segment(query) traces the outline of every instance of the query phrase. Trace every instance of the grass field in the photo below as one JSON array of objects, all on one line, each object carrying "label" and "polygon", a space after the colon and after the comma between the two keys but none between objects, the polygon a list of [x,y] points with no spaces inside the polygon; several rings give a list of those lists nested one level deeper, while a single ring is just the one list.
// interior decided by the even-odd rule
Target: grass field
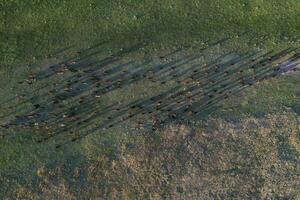
[{"label": "grass field", "polygon": [[[300,3],[296,0],[257,0],[251,1],[241,0],[185,1],[181,0],[143,1],[130,0],[122,1],[69,0],[35,1],[5,0],[0,3],[0,124],[4,125],[0,129],[0,199],[7,199],[300,199],[300,75],[292,75],[271,77],[273,68],[285,59],[289,60],[299,55],[300,37]],[[185,112],[191,108],[193,112]]]},{"label": "grass field", "polygon": [[229,35],[234,36],[242,31],[251,31],[255,41],[260,40],[256,35],[267,35],[267,43],[275,45],[279,43],[299,44],[299,3],[294,0],[281,1],[277,0],[267,1],[260,0],[250,1],[237,0],[193,1],[185,2],[180,0],[172,1],[95,1],[91,0],[87,1],[76,0],[70,1],[36,1],[26,2],[15,0],[1,2],[1,49],[1,65],[7,65],[34,61],[33,57],[40,58],[66,47],[73,45],[80,47],[90,45],[101,40],[110,41],[112,46],[122,47],[134,41],[154,43],[152,47],[158,49],[167,45],[189,44],[196,42],[198,46],[207,41],[225,37]]}]

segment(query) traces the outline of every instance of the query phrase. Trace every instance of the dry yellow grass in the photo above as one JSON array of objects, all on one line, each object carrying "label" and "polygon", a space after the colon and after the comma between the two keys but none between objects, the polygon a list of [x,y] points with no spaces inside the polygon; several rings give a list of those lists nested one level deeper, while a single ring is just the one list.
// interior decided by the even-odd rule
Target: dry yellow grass
[{"label": "dry yellow grass", "polygon": [[[39,199],[73,199],[77,198],[90,199],[230,199],[234,198],[241,199],[273,199],[279,198],[300,199],[300,171],[299,167],[300,141],[300,116],[290,112],[282,112],[268,115],[262,118],[247,117],[238,122],[230,122],[223,119],[209,119],[195,129],[182,125],[175,124],[167,127],[163,133],[144,134],[136,137],[134,148],[124,144],[116,160],[99,153],[97,159],[91,160],[86,169],[88,185],[82,189],[79,198],[74,192],[74,188],[65,186],[63,178],[56,184],[46,181],[40,186],[41,193],[29,195]],[[47,176],[45,171],[39,170],[40,176]],[[63,176],[58,169],[55,176]],[[24,188],[18,192],[24,196]],[[156,139],[156,134],[161,135],[160,139]]]}]

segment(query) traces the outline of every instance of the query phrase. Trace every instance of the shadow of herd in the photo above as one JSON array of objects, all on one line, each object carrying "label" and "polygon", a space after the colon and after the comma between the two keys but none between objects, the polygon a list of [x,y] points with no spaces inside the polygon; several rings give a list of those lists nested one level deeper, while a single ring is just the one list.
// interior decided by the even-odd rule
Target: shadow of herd
[{"label": "shadow of herd", "polygon": [[[133,119],[141,127],[148,123],[148,128],[154,131],[163,127],[170,122],[187,121],[211,112],[225,99],[256,83],[281,74],[280,67],[282,63],[297,61],[300,56],[298,49],[289,48],[278,51],[260,52],[250,52],[239,55],[232,53],[227,53],[218,57],[209,63],[202,63],[197,60],[202,56],[201,52],[197,55],[187,55],[184,48],[179,49],[160,57],[162,61],[158,63],[148,60],[142,63],[122,58],[138,51],[143,45],[139,44],[124,48],[114,54],[101,59],[97,58],[103,42],[83,51],[64,61],[43,69],[34,74],[30,74],[26,80],[18,82],[25,87],[35,82],[48,80],[52,83],[38,88],[31,94],[23,95],[21,100],[15,105],[9,105],[10,112],[7,116],[15,115],[14,119],[1,125],[2,129],[36,128],[45,129],[45,133],[38,142],[45,142],[52,138],[60,138],[56,148],[58,148],[67,143],[79,140],[99,130],[105,131],[118,125],[127,123]],[[132,102],[108,103],[99,109],[99,103],[104,95],[115,90],[121,90],[136,83],[142,83],[146,80],[164,86],[172,82],[171,86],[164,91],[149,97],[145,97],[132,100]],[[32,104],[32,108],[21,115],[16,115],[18,108],[27,103]],[[203,51],[223,43],[226,39],[213,43]],[[12,99],[1,102],[3,106],[8,105]],[[51,82],[51,78],[57,76],[64,77]],[[147,116],[148,122],[140,120]],[[8,136],[4,134],[2,138]]]}]

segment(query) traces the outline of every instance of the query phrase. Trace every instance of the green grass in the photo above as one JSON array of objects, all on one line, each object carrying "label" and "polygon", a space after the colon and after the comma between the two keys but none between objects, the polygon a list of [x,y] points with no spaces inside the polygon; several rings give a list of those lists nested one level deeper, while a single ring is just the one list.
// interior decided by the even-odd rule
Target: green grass
[{"label": "green grass", "polygon": [[64,1],[38,1],[24,2],[20,0],[1,1],[0,32],[2,40],[0,44],[1,50],[0,56],[1,66],[11,66],[17,63],[32,62],[65,47],[72,45],[79,47],[91,45],[97,41],[109,41],[111,45],[121,47],[134,41],[153,43],[152,47],[157,48],[195,42],[199,45],[209,40],[214,40],[228,36],[234,36],[241,32],[250,31],[249,37],[255,38],[259,35],[267,35],[265,43],[275,46],[281,43],[287,43],[291,45],[299,44],[299,30],[300,6],[297,0],[288,0],[283,2],[278,0],[266,1],[258,0],[254,1],[232,0],[197,1],[195,0],[187,2],[182,0],[171,1],[167,0],[161,1],[146,0],[142,1],[129,0],[125,1],[96,1],[92,0],[84,1],[80,0]]},{"label": "green grass", "polygon": [[[241,53],[261,49],[266,50],[300,46],[300,3],[296,0],[257,0],[253,1],[239,0],[187,1],[179,0],[165,0],[161,1],[139,0],[114,1],[108,0],[97,1],[89,0],[54,0],[50,1],[42,0],[23,1],[19,0],[4,0],[0,4],[0,99],[5,100],[22,93],[30,96],[44,91],[36,88],[62,80],[65,77],[55,77],[48,80],[39,81],[25,87],[17,82],[25,79],[29,73],[38,71],[48,65],[61,61],[90,46],[103,41],[108,41],[102,48],[97,60],[119,49],[139,42],[145,44],[144,48],[138,52],[127,55],[124,60],[133,58],[140,61],[156,57],[183,46],[193,46],[187,50],[190,55],[199,53],[202,48],[219,39],[230,37],[230,41],[202,52],[203,56],[200,64],[211,61],[218,56],[231,51]],[[289,124],[296,132],[300,111],[300,76],[287,76],[274,78],[255,85],[230,98],[211,114],[205,113],[202,118],[194,121],[189,128],[196,129],[200,136],[193,139],[201,141],[201,148],[207,149],[199,156],[201,166],[210,172],[204,176],[216,179],[205,182],[211,185],[211,191],[205,189],[204,197],[217,198],[231,197],[244,198],[251,197],[255,198],[264,197],[263,193],[266,188],[274,191],[272,198],[283,197],[286,190],[279,182],[283,180],[294,190],[297,184],[288,180],[290,175],[292,180],[300,172],[294,167],[299,157],[299,137],[289,130]],[[55,140],[45,144],[36,144],[39,134],[46,134],[41,130],[6,130],[11,136],[0,141],[0,197],[14,198],[21,187],[36,193],[41,190],[40,182],[51,188],[51,178],[56,176],[72,183],[74,177],[66,175],[75,172],[77,168],[88,169],[96,167],[95,174],[91,173],[88,178],[95,183],[103,180],[106,174],[111,182],[116,181],[130,193],[129,197],[134,198],[143,193],[144,197],[155,197],[151,188],[146,186],[139,191],[129,187],[137,183],[121,175],[128,173],[121,170],[116,172],[110,168],[114,162],[120,163],[128,151],[140,165],[133,175],[151,186],[152,182],[148,182],[142,177],[161,176],[170,182],[166,188],[162,187],[161,196],[167,195],[173,189],[172,180],[179,181],[177,172],[173,174],[174,178],[167,179],[162,172],[163,166],[154,164],[158,171],[153,170],[151,176],[143,171],[150,169],[143,162],[146,158],[140,158],[137,152],[149,151],[147,155],[159,158],[161,149],[163,155],[168,157],[168,152],[164,151],[165,145],[164,133],[168,131],[156,133],[153,138],[149,133],[138,132],[133,128],[136,121],[132,120],[125,124],[117,126],[105,132],[99,131],[87,137],[80,142],[67,145],[58,150],[55,149]],[[97,108],[101,110],[106,104],[122,102],[127,103],[142,97],[148,97],[166,90],[175,84],[171,81],[164,87],[149,81],[140,81],[124,89],[111,92],[103,96]],[[0,108],[0,115],[8,118],[25,113],[33,107],[30,103],[20,104],[20,99],[16,98]],[[183,161],[177,158],[180,154],[181,142],[176,139],[169,154],[177,159],[170,160],[179,171]],[[214,164],[221,154],[229,161],[220,162],[233,168],[230,170],[216,167],[215,172],[211,171],[209,165]],[[204,136],[208,133],[218,133],[223,131],[232,135],[224,138]],[[273,165],[264,162],[265,155],[278,156],[278,160],[272,160]],[[264,135],[265,121],[269,128],[276,134]],[[10,115],[9,105],[18,107],[17,112]],[[242,173],[236,181],[229,173]],[[275,167],[276,177],[266,173]],[[236,136],[241,130],[247,133],[245,137]],[[256,129],[249,123],[248,119],[256,121]],[[282,127],[273,126],[282,118]],[[218,183],[224,183],[224,192],[218,187]],[[177,191],[184,191],[184,186],[178,186]],[[275,122],[270,119],[273,114],[277,117]],[[93,123],[103,120],[100,115]],[[183,166],[183,170],[197,170]],[[38,175],[42,168],[46,174]],[[151,148],[158,150],[151,155]],[[190,157],[186,162],[195,162]],[[66,165],[63,171],[55,172]],[[129,166],[129,170],[135,170],[133,166]],[[268,183],[276,180],[277,184]],[[240,127],[246,126],[247,130]]]}]

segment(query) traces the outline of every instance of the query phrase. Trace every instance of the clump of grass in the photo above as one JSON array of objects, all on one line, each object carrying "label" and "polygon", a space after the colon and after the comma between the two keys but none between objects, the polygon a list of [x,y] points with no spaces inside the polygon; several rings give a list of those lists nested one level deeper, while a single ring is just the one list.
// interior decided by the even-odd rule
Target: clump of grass
[{"label": "clump of grass", "polygon": [[34,193],[27,189],[23,187],[19,188],[16,192],[16,199],[21,199],[36,200],[41,198],[46,199],[59,199],[72,200],[76,199],[74,195],[67,190],[65,185],[64,183],[60,183],[57,185],[50,183],[50,184],[43,186],[41,190],[38,194]]}]

